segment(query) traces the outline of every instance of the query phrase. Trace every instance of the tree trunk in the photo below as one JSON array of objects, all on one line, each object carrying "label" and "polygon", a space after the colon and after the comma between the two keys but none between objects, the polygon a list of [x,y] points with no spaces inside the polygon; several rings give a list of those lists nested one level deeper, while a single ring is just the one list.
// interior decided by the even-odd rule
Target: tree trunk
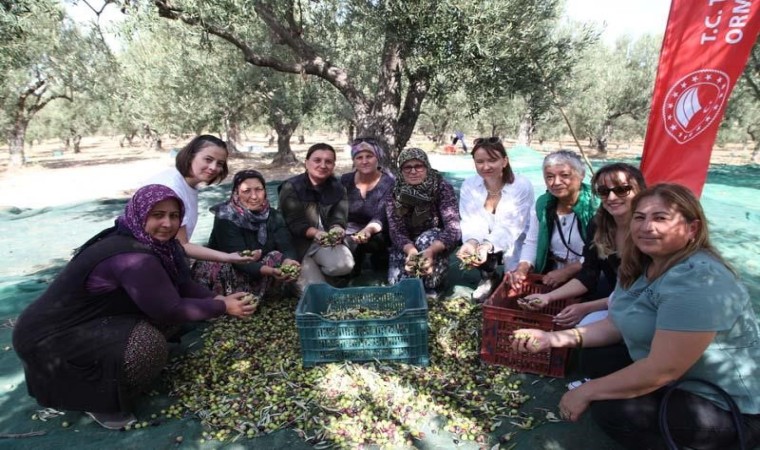
[{"label": "tree trunk", "polygon": [[15,123],[10,133],[9,142],[9,149],[10,163],[11,167],[22,167],[26,162],[24,151],[25,134],[28,126],[28,121],[18,118]]},{"label": "tree trunk", "polygon": [[277,133],[277,141],[278,149],[277,153],[272,161],[272,165],[276,166],[291,165],[295,165],[298,161],[290,146],[290,139],[298,126],[299,122],[292,122],[290,123],[276,123],[274,127]]},{"label": "tree trunk", "polygon": [[81,150],[80,146],[82,137],[80,134],[75,134],[72,139],[73,143],[73,149],[75,154],[80,154]]},{"label": "tree trunk", "polygon": [[228,151],[231,153],[237,153],[239,150],[239,145],[241,141],[240,134],[240,130],[239,125],[237,121],[226,117],[225,121],[225,125],[226,129],[225,134],[227,138],[226,143],[227,143]]},{"label": "tree trunk", "polygon": [[596,138],[595,148],[598,152],[606,154],[607,150],[609,137],[611,136],[612,130],[612,124],[610,121],[606,121],[601,131]]},{"label": "tree trunk", "polygon": [[348,143],[352,142],[354,140],[355,134],[356,132],[355,127],[353,122],[349,121],[348,123],[347,142]]},{"label": "tree trunk", "polygon": [[67,137],[63,139],[63,144],[64,146],[63,151],[66,153],[68,153],[70,149],[71,143],[71,138],[69,137]]},{"label": "tree trunk", "polygon": [[751,162],[754,164],[760,164],[760,142],[756,142],[753,152],[751,156]]},{"label": "tree trunk", "polygon": [[532,112],[528,111],[523,114],[522,119],[519,126],[517,140],[517,145],[522,145],[529,146],[532,140],[535,129],[535,124]]}]

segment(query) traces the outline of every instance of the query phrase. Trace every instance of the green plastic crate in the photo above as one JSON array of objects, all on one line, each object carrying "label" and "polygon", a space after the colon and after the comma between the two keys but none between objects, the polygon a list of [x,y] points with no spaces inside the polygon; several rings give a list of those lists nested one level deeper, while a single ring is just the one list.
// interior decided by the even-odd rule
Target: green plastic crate
[{"label": "green plastic crate", "polygon": [[[374,360],[389,361],[425,366],[429,364],[428,341],[428,310],[426,297],[421,279],[403,279],[393,287],[356,287],[339,289],[323,283],[308,286],[301,298],[296,310],[296,322],[299,335],[304,367],[311,367],[317,364],[348,360],[357,362]],[[335,320],[326,319],[320,315],[328,311],[328,307],[337,311],[359,307],[385,311],[400,311],[395,317],[379,319]]]}]

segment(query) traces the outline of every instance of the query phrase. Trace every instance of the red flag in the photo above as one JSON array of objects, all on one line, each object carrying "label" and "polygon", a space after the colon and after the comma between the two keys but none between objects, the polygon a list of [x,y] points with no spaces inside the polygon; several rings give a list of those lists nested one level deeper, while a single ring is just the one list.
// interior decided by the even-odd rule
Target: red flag
[{"label": "red flag", "polygon": [[649,185],[661,182],[678,183],[688,187],[699,196],[706,178],[712,147],[731,92],[742,72],[760,29],[760,0],[673,0],[661,52],[642,158],[641,168]]}]

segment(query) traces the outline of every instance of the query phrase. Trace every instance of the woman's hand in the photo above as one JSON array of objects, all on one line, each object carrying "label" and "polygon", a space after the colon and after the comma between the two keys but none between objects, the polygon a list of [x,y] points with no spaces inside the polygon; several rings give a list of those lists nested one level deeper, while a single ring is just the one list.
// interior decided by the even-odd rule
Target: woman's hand
[{"label": "woman's hand", "polygon": [[559,406],[560,415],[562,419],[573,422],[578,421],[583,413],[588,409],[590,402],[588,395],[588,392],[591,388],[588,383],[585,383],[580,386],[565,393],[561,399]]},{"label": "woman's hand", "polygon": [[576,326],[588,313],[585,303],[577,303],[566,307],[554,317],[553,322],[564,328],[568,328]]},{"label": "woman's hand", "polygon": [[331,227],[329,231],[335,234],[339,234],[342,240],[345,236],[345,229],[340,226],[336,226],[338,225]]},{"label": "woman's hand", "polygon": [[262,254],[262,249],[256,249],[258,250],[253,250],[250,256],[243,256],[236,252],[228,253],[228,258],[225,262],[233,264],[243,264],[257,261],[261,258]]},{"label": "woman's hand", "polygon": [[[285,258],[280,267],[280,271],[283,275],[283,280],[287,282],[292,282],[298,279],[300,274],[300,270],[301,266],[299,262],[295,260]],[[281,268],[285,266],[293,267],[297,268],[297,272],[283,272]]]},{"label": "woman's hand", "polygon": [[365,228],[357,232],[349,237],[354,240],[355,243],[359,245],[367,243],[370,239],[373,233],[370,229],[365,227]]},{"label": "woman's hand", "polygon": [[487,242],[483,242],[477,246],[476,254],[478,258],[477,265],[479,266],[485,263],[488,257],[488,254],[494,249],[493,245]]},{"label": "woman's hand", "polygon": [[509,277],[509,281],[511,288],[515,290],[519,290],[522,286],[530,270],[531,266],[529,263],[524,262],[520,262],[517,269],[508,273]]},{"label": "woman's hand", "polygon": [[227,314],[235,317],[242,318],[248,317],[256,310],[256,306],[242,301],[242,298],[247,294],[244,292],[237,292],[221,298],[221,299],[225,304]]},{"label": "woman's hand", "polygon": [[421,257],[423,258],[422,267],[426,276],[432,274],[434,265],[434,253],[431,248],[429,248],[420,253]]},{"label": "woman's hand", "polygon": [[469,241],[468,241],[461,246],[456,255],[458,259],[463,260],[477,253],[477,244]]},{"label": "woman's hand", "polygon": [[557,269],[549,272],[542,277],[542,283],[546,285],[551,288],[556,288],[568,281],[570,277],[565,270],[561,269]]},{"label": "woman's hand", "polygon": [[519,307],[523,309],[533,311],[541,309],[547,306],[552,300],[548,294],[530,294],[525,297],[518,300],[517,302]]},{"label": "woman's hand", "polygon": [[550,333],[535,329],[517,329],[512,334],[512,350],[519,352],[537,353],[551,349],[550,338]]}]

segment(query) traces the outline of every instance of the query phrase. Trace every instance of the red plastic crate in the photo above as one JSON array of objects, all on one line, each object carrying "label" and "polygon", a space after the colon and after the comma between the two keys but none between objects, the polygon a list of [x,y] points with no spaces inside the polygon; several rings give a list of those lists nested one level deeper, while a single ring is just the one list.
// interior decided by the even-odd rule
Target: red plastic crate
[{"label": "red plastic crate", "polygon": [[541,276],[530,274],[519,291],[511,289],[506,277],[497,289],[483,305],[483,325],[480,358],[485,362],[509,367],[519,371],[554,377],[564,377],[570,349],[553,348],[547,351],[536,353],[520,353],[512,350],[510,339],[513,331],[523,328],[532,328],[548,331],[563,329],[552,321],[554,316],[567,306],[579,302],[578,298],[568,299],[552,302],[546,307],[537,311],[522,310],[517,303],[518,299],[534,293],[546,293],[552,289],[540,283]]}]

